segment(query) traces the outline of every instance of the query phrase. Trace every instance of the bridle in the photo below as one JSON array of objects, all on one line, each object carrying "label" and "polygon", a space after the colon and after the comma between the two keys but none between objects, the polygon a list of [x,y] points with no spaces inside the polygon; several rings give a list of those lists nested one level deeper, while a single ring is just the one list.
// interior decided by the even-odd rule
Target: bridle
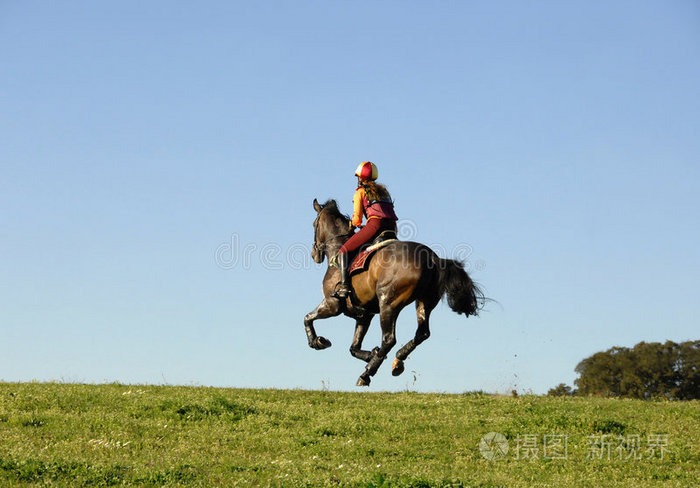
[{"label": "bridle", "polygon": [[354,233],[351,231],[345,233],[334,235],[330,237],[325,239],[323,243],[319,244],[316,242],[316,238],[318,231],[318,223],[319,217],[314,221],[314,238],[313,251],[317,253],[325,253],[327,245],[326,243],[335,239],[342,237],[348,237]]}]

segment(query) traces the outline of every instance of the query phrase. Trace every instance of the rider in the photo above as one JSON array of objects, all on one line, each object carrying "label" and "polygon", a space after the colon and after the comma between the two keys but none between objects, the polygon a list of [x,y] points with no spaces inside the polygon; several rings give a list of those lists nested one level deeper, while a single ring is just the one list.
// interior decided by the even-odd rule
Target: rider
[{"label": "rider", "polygon": [[[385,186],[376,182],[378,171],[376,165],[369,161],[365,161],[359,165],[355,173],[358,178],[358,185],[353,198],[353,206],[354,210],[352,219],[350,223],[350,230],[356,227],[362,229],[356,233],[340,248],[338,256],[338,265],[341,275],[341,280],[337,289],[331,296],[339,298],[346,298],[350,292],[349,267],[349,254],[357,250],[366,243],[370,241],[383,232],[389,230],[396,232],[397,228],[396,223],[398,219],[394,211],[394,206],[390,194]],[[367,217],[367,224],[362,228],[363,215]]]}]

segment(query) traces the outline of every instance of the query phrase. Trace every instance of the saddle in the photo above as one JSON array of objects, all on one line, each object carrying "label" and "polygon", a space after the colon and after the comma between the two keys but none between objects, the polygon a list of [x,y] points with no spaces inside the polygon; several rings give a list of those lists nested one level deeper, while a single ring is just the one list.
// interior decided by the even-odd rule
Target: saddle
[{"label": "saddle", "polygon": [[354,259],[349,269],[349,275],[352,276],[354,274],[364,271],[368,268],[370,260],[376,251],[397,240],[397,234],[392,230],[388,230],[379,234],[366,249],[362,250]]}]

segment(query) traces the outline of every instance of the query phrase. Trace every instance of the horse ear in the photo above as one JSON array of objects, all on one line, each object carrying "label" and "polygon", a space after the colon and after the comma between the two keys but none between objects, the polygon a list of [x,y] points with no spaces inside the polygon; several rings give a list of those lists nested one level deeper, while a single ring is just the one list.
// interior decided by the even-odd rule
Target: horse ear
[{"label": "horse ear", "polygon": [[322,206],[318,203],[317,199],[315,198],[313,202],[313,206],[317,213],[321,211],[322,210]]}]

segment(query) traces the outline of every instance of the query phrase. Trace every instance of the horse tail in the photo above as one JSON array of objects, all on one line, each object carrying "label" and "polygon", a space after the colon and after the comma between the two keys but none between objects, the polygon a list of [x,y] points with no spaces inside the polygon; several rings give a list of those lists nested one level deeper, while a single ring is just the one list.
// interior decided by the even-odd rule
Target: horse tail
[{"label": "horse tail", "polygon": [[448,303],[452,310],[459,314],[464,314],[468,317],[472,315],[477,315],[484,303],[485,299],[483,292],[473,281],[465,270],[463,262],[437,257],[437,263],[439,274],[439,289],[441,298],[446,294]]}]

